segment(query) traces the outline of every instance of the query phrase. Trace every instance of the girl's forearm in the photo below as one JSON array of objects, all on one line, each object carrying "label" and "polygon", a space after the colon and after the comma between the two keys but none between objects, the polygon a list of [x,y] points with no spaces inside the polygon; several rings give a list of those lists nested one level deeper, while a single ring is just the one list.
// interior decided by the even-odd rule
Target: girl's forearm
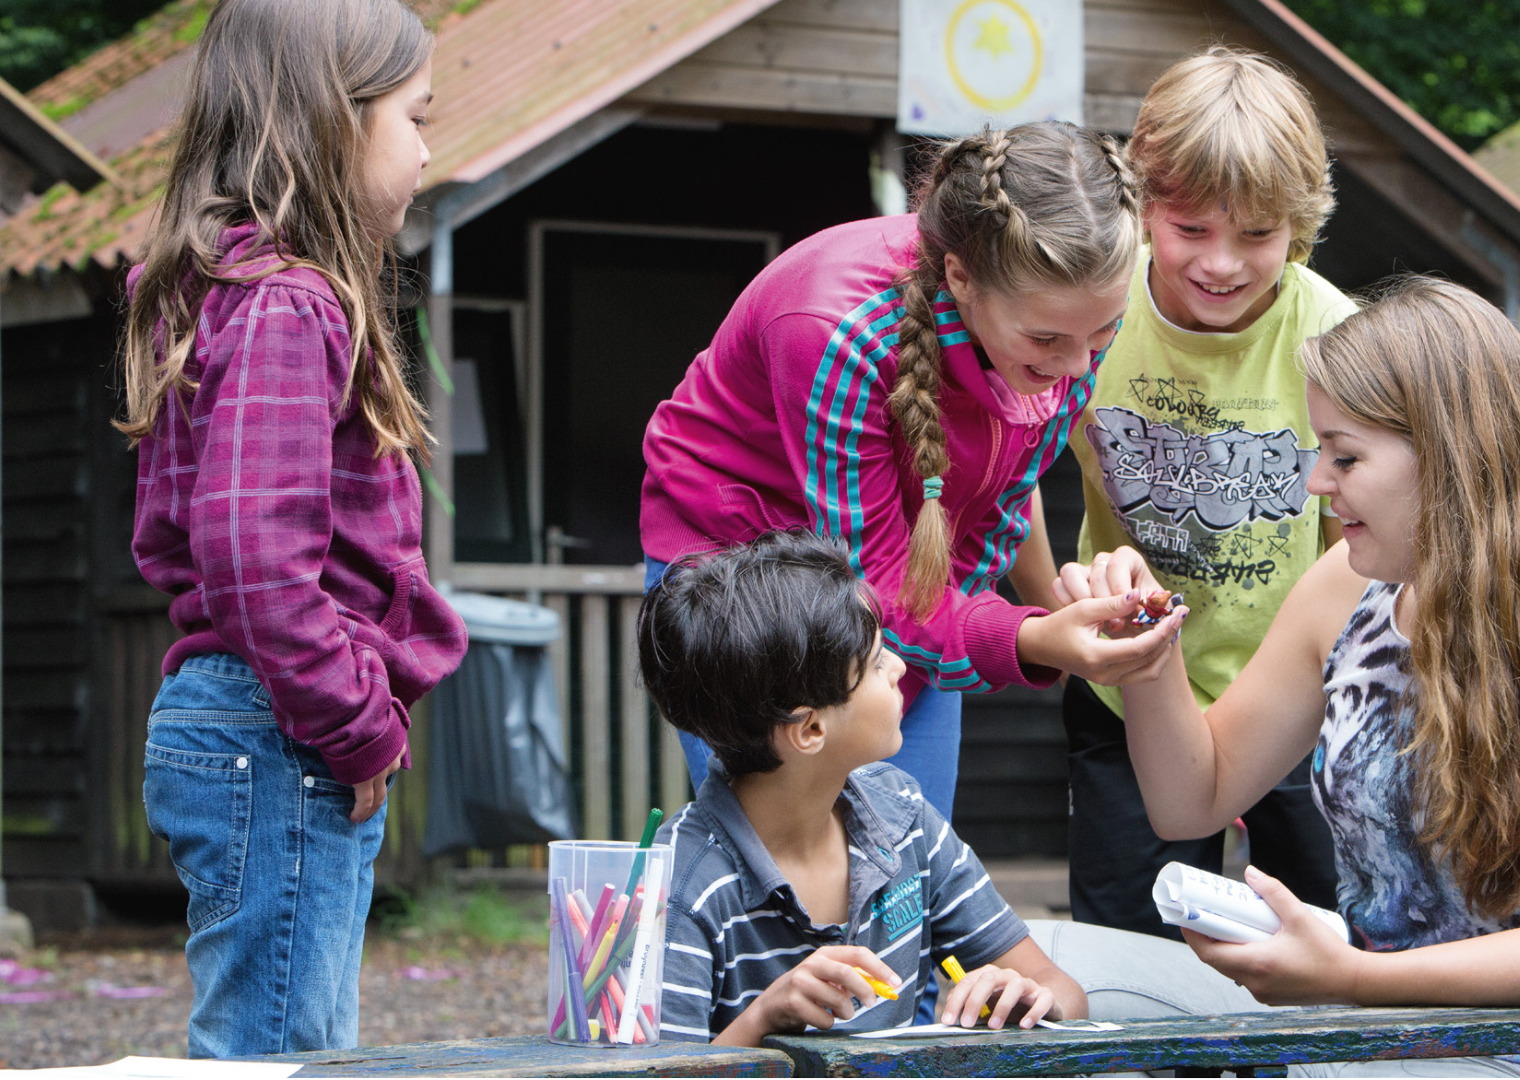
[{"label": "girl's forearm", "polygon": [[1520,968],[1520,930],[1514,930],[1398,952],[1360,952],[1350,994],[1354,1004],[1362,1006],[1520,1006],[1520,980],[1515,980],[1515,971]]},{"label": "girl's forearm", "polygon": [[1220,817],[1217,761],[1213,735],[1189,684],[1180,649],[1176,649],[1157,680],[1123,685],[1122,689],[1128,748],[1152,826],[1162,839],[1182,839],[1210,835],[1233,819]]}]

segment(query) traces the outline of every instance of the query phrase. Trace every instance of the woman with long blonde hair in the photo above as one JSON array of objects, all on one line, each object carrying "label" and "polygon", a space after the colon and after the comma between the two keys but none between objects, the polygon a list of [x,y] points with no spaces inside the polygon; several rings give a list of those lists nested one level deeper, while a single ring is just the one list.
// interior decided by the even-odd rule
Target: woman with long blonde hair
[{"label": "woman with long blonde hair", "polygon": [[[1337,902],[1352,940],[1342,942],[1278,881],[1250,868],[1246,878],[1282,918],[1283,930],[1266,942],[1235,946],[1184,933],[1198,956],[1269,1004],[1515,1005],[1520,996],[1520,720],[1520,332],[1493,306],[1459,285],[1413,277],[1302,348],[1310,412],[1322,449],[1308,486],[1338,513],[1345,536],[1296,585],[1252,661],[1206,713],[1196,708],[1180,653],[1169,657],[1158,680],[1123,688],[1130,751],[1152,823],[1162,837],[1197,837],[1230,821],[1311,751],[1314,795],[1333,833],[1339,882]],[[1121,549],[1086,566],[1064,566],[1059,591],[1083,599],[1154,585],[1138,554]],[[1512,1062],[1482,1065],[1513,1074]]]}]

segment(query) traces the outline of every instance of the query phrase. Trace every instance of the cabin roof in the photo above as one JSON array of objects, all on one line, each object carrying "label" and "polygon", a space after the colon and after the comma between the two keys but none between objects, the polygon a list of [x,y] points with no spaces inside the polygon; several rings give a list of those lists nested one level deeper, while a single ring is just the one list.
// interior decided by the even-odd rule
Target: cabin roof
[{"label": "cabin roof", "polygon": [[40,194],[59,182],[83,190],[114,177],[110,170],[82,145],[48,118],[30,101],[4,80],[0,78],[0,157],[7,157],[20,164],[16,171],[6,170],[6,190],[0,191],[0,204],[8,208],[27,193]]}]

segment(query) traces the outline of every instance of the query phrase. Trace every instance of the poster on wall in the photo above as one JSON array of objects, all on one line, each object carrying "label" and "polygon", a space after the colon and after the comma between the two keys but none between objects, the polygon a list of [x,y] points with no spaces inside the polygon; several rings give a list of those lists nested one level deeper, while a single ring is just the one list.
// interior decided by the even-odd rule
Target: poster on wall
[{"label": "poster on wall", "polygon": [[1028,121],[1058,119],[1081,124],[1084,75],[1083,6],[1081,0],[900,0],[898,131],[909,134],[956,136],[970,134],[986,124],[1003,127]]}]

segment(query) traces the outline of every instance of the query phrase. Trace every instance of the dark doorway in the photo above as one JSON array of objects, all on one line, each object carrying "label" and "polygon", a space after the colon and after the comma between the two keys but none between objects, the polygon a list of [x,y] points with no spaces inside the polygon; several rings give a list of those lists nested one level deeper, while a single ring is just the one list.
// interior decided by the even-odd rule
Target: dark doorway
[{"label": "dark doorway", "polygon": [[[775,253],[776,239],[768,234],[688,230],[651,230],[550,224],[542,228],[542,434],[543,520],[546,538],[557,538],[566,563],[611,565],[638,563],[642,558],[638,532],[639,495],[644,469],[641,447],[644,429],[655,407],[673,391],[696,354],[706,347],[741,290]],[[553,544],[546,542],[546,561],[556,561]]]}]

